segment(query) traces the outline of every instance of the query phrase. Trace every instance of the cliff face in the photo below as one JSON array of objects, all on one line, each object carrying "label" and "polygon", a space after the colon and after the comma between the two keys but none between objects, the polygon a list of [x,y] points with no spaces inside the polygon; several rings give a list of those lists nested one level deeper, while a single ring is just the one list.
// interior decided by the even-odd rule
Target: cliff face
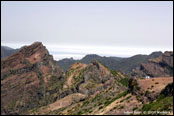
[{"label": "cliff face", "polygon": [[169,52],[167,51],[158,57],[157,58],[149,59],[147,63],[142,63],[140,67],[138,67],[134,70],[134,74],[133,75],[141,77],[144,77],[148,75],[152,77],[159,77],[163,76],[167,77],[169,76],[173,76],[173,52]]},{"label": "cliff face", "polygon": [[40,42],[36,42],[31,45],[22,47],[18,52],[1,60],[1,101],[2,99],[1,106],[1,114],[20,114],[27,110],[32,108],[35,107],[53,102],[56,98],[56,94],[60,87],[56,86],[58,85],[52,85],[53,81],[57,81],[59,84],[62,80],[62,70],[58,67],[53,59],[53,58],[48,52],[46,48]]}]

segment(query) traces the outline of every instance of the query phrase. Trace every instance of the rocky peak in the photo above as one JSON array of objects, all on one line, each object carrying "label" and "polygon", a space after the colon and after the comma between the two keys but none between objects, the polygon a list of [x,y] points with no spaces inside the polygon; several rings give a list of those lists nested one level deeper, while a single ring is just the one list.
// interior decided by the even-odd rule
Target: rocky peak
[{"label": "rocky peak", "polygon": [[42,53],[43,52],[48,54],[48,52],[45,47],[46,46],[42,46],[44,45],[40,42],[36,42],[32,44],[31,45],[22,47],[19,52],[23,53],[25,56],[30,56],[35,53],[37,52],[38,53]]},{"label": "rocky peak", "polygon": [[30,109],[30,108],[37,107],[41,105],[45,105],[52,102],[57,99],[56,98],[57,94],[61,88],[61,84],[63,83],[63,72],[56,63],[53,59],[53,58],[49,53],[45,46],[43,46],[41,42],[36,42],[31,45],[22,47],[18,52],[1,60],[1,84],[2,82],[1,89],[1,98],[3,102],[1,104],[1,114],[16,114],[21,113]]}]

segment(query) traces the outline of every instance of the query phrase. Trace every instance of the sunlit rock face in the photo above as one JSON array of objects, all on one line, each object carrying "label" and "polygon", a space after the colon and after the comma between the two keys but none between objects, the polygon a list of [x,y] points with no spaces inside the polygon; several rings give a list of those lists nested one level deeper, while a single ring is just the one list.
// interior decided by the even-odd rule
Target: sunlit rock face
[{"label": "sunlit rock face", "polygon": [[28,109],[53,102],[56,98],[57,93],[61,87],[62,86],[58,87],[55,85],[56,82],[59,83],[63,80],[62,77],[63,72],[55,62],[52,57],[49,53],[47,49],[40,42],[36,42],[31,45],[22,47],[18,52],[1,60],[1,101],[2,99],[1,106],[1,114],[20,114],[28,110]]}]

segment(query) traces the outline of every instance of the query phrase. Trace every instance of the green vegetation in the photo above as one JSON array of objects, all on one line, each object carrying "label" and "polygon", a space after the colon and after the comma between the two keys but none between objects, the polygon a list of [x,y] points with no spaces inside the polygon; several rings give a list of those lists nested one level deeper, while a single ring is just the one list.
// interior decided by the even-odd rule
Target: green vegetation
[{"label": "green vegetation", "polygon": [[121,103],[125,100],[124,99],[119,102]]},{"label": "green vegetation", "polygon": [[136,108],[135,106],[132,110],[134,111],[138,109],[137,105]]},{"label": "green vegetation", "polygon": [[10,109],[14,109],[16,105],[16,100],[11,101],[9,104],[8,102],[7,108]]},{"label": "green vegetation", "polygon": [[126,87],[128,87],[129,83],[129,79],[126,77],[127,78],[122,78],[119,82]]},{"label": "green vegetation", "polygon": [[166,97],[162,96],[158,98],[157,101],[147,104],[144,104],[142,108],[143,111],[170,111],[173,106],[173,96],[169,97]]},{"label": "green vegetation", "polygon": [[131,96],[129,96],[125,99],[127,100],[131,98]]},{"label": "green vegetation", "polygon": [[92,100],[92,102],[98,101],[103,98],[102,97],[100,94],[97,94]]},{"label": "green vegetation", "polygon": [[122,93],[110,100],[108,100],[103,104],[106,106],[107,106],[116,100],[127,95],[129,93],[126,91]]},{"label": "green vegetation", "polygon": [[120,106],[119,109],[123,109],[124,107],[125,106]]},{"label": "green vegetation", "polygon": [[88,100],[84,102],[83,103],[82,107],[86,106],[91,102]]},{"label": "green vegetation", "polygon": [[136,79],[131,78],[130,80],[129,78],[128,89],[129,87],[129,92],[133,93],[137,91],[138,89],[138,91],[142,88],[140,88]]},{"label": "green vegetation", "polygon": [[151,93],[147,90],[146,89],[145,96],[146,96],[150,94]]},{"label": "green vegetation", "polygon": [[117,71],[113,70],[110,70],[111,74],[114,76],[118,76],[119,75]]}]

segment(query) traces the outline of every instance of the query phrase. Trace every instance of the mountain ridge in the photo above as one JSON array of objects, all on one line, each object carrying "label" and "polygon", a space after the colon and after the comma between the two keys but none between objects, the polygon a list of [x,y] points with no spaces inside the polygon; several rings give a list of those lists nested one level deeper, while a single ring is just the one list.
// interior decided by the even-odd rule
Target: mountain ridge
[{"label": "mountain ridge", "polygon": [[136,67],[141,64],[139,63],[146,62],[151,58],[154,58],[162,54],[161,50],[156,52],[152,52],[151,54],[147,55],[141,55],[141,54],[126,58],[116,57],[103,57],[96,54],[91,54],[87,55],[80,60],[68,59],[68,58],[57,61],[57,63],[60,67],[66,71],[68,67],[72,64],[76,62],[80,62],[83,63],[88,64],[92,61],[96,59],[103,63],[105,65],[113,70],[117,70],[119,71],[128,73],[128,72],[132,71],[132,69]]}]

